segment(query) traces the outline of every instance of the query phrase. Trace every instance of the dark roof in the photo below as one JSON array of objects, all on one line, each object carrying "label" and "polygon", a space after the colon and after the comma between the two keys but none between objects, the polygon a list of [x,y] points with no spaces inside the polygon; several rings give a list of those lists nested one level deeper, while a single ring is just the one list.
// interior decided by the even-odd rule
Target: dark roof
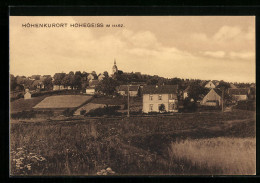
[{"label": "dark roof", "polygon": [[143,89],[143,94],[168,94],[177,93],[178,91],[178,86],[176,85],[163,85],[159,86],[153,85],[146,85],[148,86],[144,86]]},{"label": "dark roof", "polygon": [[[139,87],[138,85],[129,85],[129,91],[136,91],[140,88]],[[128,86],[126,85],[120,85],[118,89],[120,91],[128,91]]]},{"label": "dark roof", "polygon": [[188,92],[188,91],[190,87],[189,85],[184,91],[184,92]]},{"label": "dark roof", "polygon": [[239,88],[235,89],[229,89],[228,91],[230,95],[247,95],[249,91],[249,89],[245,88]]},{"label": "dark roof", "polygon": [[219,89],[214,88],[213,90],[220,96],[222,96],[222,91]]}]

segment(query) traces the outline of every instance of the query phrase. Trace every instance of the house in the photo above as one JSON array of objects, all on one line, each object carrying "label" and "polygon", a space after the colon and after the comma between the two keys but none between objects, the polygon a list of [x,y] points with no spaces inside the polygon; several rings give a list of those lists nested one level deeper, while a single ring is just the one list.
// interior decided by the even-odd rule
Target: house
[{"label": "house", "polygon": [[256,98],[256,88],[254,87],[250,87],[249,94],[248,95],[248,99],[251,100],[255,100]]},{"label": "house", "polygon": [[89,85],[86,89],[86,94],[90,95],[94,95],[96,91],[95,87],[89,87]]},{"label": "house", "polygon": [[[129,85],[129,95],[130,97],[134,97],[138,96],[140,87],[138,86],[140,85]],[[118,93],[123,96],[127,96],[128,94],[128,85],[120,85],[118,89]]]},{"label": "house", "polygon": [[65,89],[70,90],[73,88],[71,86],[57,85],[53,85],[53,90],[67,90]]},{"label": "house", "polygon": [[90,81],[95,79],[95,75],[94,75],[90,73],[87,77],[88,78],[86,79]]},{"label": "house", "polygon": [[228,94],[232,97],[233,101],[235,101],[248,100],[248,96],[250,92],[250,89],[246,88],[239,88],[235,89],[229,88],[228,90]]},{"label": "house", "polygon": [[31,92],[30,94],[29,89],[26,89],[25,92],[24,98],[25,100],[30,99],[31,99]]},{"label": "house", "polygon": [[207,93],[209,94],[205,95],[200,104],[206,106],[220,106],[222,103],[222,91],[218,89],[214,88],[213,88]]},{"label": "house", "polygon": [[234,89],[238,89],[237,88],[233,83],[230,83],[230,88]]},{"label": "house", "polygon": [[95,87],[99,84],[99,80],[94,79],[89,81],[89,86],[91,87]]},{"label": "house", "polygon": [[105,75],[101,73],[98,77],[99,82],[100,81],[104,79],[102,78],[105,78]]},{"label": "house", "polygon": [[40,89],[44,89],[44,85],[42,81],[40,80],[34,80],[32,84],[32,88],[37,89],[35,88]]},{"label": "house", "polygon": [[204,87],[206,88],[213,89],[211,88],[216,88],[219,84],[219,82],[215,80],[213,81],[208,81],[205,85]]},{"label": "house", "polygon": [[90,95],[94,95],[96,92],[96,87],[99,83],[99,80],[90,80],[89,83],[89,85],[86,89],[86,94]]},{"label": "house", "polygon": [[163,85],[159,86],[155,85],[148,85],[143,87],[143,107],[142,111],[145,113],[152,112],[160,112],[160,107],[163,106],[164,106],[164,110],[167,112],[178,112],[178,85]]},{"label": "house", "polygon": [[187,98],[188,96],[188,91],[190,87],[189,85],[183,92],[183,99]]}]

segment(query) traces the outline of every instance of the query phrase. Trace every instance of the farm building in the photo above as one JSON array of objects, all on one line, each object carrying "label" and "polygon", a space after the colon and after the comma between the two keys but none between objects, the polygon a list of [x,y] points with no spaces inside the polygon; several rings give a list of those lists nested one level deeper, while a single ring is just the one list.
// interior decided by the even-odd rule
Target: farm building
[{"label": "farm building", "polygon": [[89,80],[90,81],[96,79],[98,77],[94,74],[90,73],[89,75],[88,73],[87,80]]},{"label": "farm building", "polygon": [[31,94],[27,88],[25,91],[24,99],[26,100],[27,99],[31,99]]},{"label": "farm building", "polygon": [[[134,97],[138,96],[139,90],[140,89],[139,85],[129,85],[129,95],[130,97]],[[128,86],[126,85],[120,85],[118,89],[118,93],[123,96],[127,96],[128,94]]]},{"label": "farm building", "polygon": [[218,89],[213,88],[213,89],[210,90],[206,96],[202,99],[201,104],[201,105],[208,106],[220,106],[222,103],[222,91]]},{"label": "farm building", "polygon": [[47,111],[51,110],[57,113],[59,113],[67,109],[75,110],[85,104],[92,98],[91,96],[77,95],[60,95],[56,96],[53,96],[47,97],[35,106],[33,108],[34,110]]},{"label": "farm building", "polygon": [[163,85],[161,86],[149,85],[143,87],[143,107],[142,111],[145,113],[152,112],[160,112],[160,107],[162,110],[161,106],[164,106],[164,111],[169,112],[178,112],[178,86],[176,85]]},{"label": "farm building", "polygon": [[228,90],[228,94],[231,96],[234,101],[238,101],[247,100],[248,98],[249,92],[250,94],[250,89],[248,88],[238,88],[236,89],[230,89]]},{"label": "farm building", "polygon": [[100,80],[90,80],[89,83],[89,85],[86,89],[86,94],[90,95],[94,95],[96,92],[96,86],[98,85],[99,81]]},{"label": "farm building", "polygon": [[96,91],[95,88],[96,87],[87,87],[86,90],[86,94],[90,95],[94,95]]},{"label": "farm building", "polygon": [[70,86],[58,85],[53,85],[53,90],[67,90],[65,89],[70,90],[72,89]]},{"label": "farm building", "polygon": [[105,78],[105,76],[102,72],[99,76],[98,74],[98,80],[100,81],[104,80],[102,79]]},{"label": "farm building", "polygon": [[187,98],[188,96],[188,91],[190,87],[188,86],[183,92],[183,99]]},{"label": "farm building", "polygon": [[238,89],[237,88],[233,83],[230,83],[230,88],[234,89]]},{"label": "farm building", "polygon": [[204,87],[206,88],[213,89],[211,88],[216,88],[218,86],[219,82],[217,81],[210,81],[206,83]]}]

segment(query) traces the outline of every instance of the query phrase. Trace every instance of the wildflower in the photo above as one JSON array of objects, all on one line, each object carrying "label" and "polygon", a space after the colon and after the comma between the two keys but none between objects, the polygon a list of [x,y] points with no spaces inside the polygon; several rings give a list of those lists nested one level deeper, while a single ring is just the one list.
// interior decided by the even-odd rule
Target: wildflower
[{"label": "wildflower", "polygon": [[111,171],[113,170],[109,167],[105,170],[110,171]]}]

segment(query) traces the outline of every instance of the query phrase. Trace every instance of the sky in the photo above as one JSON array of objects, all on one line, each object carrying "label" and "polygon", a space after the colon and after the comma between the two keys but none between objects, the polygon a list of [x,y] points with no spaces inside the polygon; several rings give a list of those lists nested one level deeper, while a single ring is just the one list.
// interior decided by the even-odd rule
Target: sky
[{"label": "sky", "polygon": [[[107,71],[111,74],[113,64],[115,59],[119,70],[126,72],[140,72],[144,74],[158,75],[163,77],[170,78],[177,77],[186,79],[221,80],[232,82],[255,82],[255,16],[112,16],[87,16],[83,17],[77,16],[74,17],[68,16],[59,17],[55,16],[32,16],[28,17],[24,16],[11,16],[9,25],[10,53],[10,74],[29,76],[34,74],[47,75],[53,75],[58,72],[83,71],[90,72],[95,71],[99,73]],[[67,27],[53,27],[49,28],[23,27],[22,25],[27,23],[31,24],[58,23],[67,23]],[[70,27],[70,23],[75,25],[77,23],[102,23],[105,27]],[[113,24],[122,24],[124,27],[112,27]],[[110,27],[105,26],[110,23]]]}]

